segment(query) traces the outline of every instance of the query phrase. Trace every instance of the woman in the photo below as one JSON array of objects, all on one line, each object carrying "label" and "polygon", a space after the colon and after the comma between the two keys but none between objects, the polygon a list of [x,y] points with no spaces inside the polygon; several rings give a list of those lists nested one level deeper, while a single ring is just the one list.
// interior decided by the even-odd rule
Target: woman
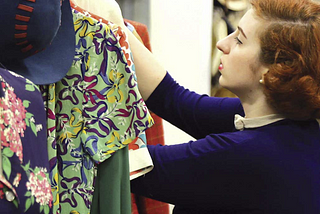
[{"label": "woman", "polygon": [[[261,213],[320,214],[320,131],[316,118],[320,118],[320,93],[319,89],[320,79],[320,5],[310,0],[251,0],[252,7],[241,20],[236,31],[224,39],[218,42],[217,46],[223,53],[219,69],[221,73],[219,83],[240,98],[213,98],[191,92],[176,83],[152,55],[141,46],[128,31],[129,39],[134,58],[140,91],[150,109],[157,114],[193,136],[198,140],[171,146],[148,146],[155,167],[153,171],[131,183],[133,192],[139,194],[176,205],[173,213]],[[109,12],[104,17],[124,27],[119,8],[110,0]]]}]

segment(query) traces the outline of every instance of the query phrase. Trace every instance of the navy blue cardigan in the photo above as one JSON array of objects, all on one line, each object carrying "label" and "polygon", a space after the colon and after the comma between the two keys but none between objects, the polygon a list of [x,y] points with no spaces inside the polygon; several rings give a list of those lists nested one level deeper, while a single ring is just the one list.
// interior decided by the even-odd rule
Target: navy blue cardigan
[{"label": "navy blue cardigan", "polygon": [[167,146],[148,146],[155,167],[150,173],[131,182],[132,192],[176,205],[173,213],[212,213],[216,214],[235,213],[302,214],[320,214],[320,136],[319,125],[316,120],[308,121],[295,121],[286,119],[261,127],[236,131],[234,127],[234,117],[236,113],[243,115],[243,110],[239,99],[233,98],[215,98],[194,93],[179,86],[168,73],[147,101],[148,108],[163,118],[191,135],[197,140],[182,144]]}]

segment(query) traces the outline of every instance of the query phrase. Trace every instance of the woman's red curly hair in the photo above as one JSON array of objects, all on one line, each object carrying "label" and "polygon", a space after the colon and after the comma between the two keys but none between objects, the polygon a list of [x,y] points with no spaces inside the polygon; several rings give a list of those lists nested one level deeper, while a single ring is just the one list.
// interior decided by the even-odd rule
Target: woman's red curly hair
[{"label": "woman's red curly hair", "polygon": [[320,118],[320,21],[320,5],[312,0],[250,0],[256,15],[264,20],[266,25],[259,35],[261,48],[260,61],[270,69],[264,76],[264,91],[270,104],[280,113],[292,119],[304,120],[316,118]]}]

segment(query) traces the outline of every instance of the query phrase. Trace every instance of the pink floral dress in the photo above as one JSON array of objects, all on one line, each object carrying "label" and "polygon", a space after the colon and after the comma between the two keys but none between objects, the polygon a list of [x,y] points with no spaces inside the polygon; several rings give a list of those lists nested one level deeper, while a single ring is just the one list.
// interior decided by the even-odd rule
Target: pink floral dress
[{"label": "pink floral dress", "polygon": [[0,131],[1,139],[0,168],[0,213],[43,213],[47,214],[52,212],[52,196],[50,183],[48,178],[49,166],[46,139],[46,115],[42,98],[37,86],[28,80],[16,74],[0,68]]}]

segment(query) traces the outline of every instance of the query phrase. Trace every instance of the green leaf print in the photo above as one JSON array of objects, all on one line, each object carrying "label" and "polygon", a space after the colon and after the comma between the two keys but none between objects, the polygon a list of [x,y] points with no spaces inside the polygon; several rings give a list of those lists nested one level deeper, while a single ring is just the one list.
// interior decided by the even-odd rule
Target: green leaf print
[{"label": "green leaf print", "polygon": [[5,155],[7,157],[12,157],[14,153],[9,147],[5,147],[3,150],[3,155]]},{"label": "green leaf print", "polygon": [[24,100],[23,102],[23,106],[26,108],[28,108],[31,102],[27,100]]},{"label": "green leaf print", "polygon": [[11,173],[11,163],[8,157],[3,155],[3,170],[7,177],[8,178],[10,177]]},{"label": "green leaf print", "polygon": [[35,85],[33,84],[26,84],[26,90],[29,91],[35,91],[36,89]]},{"label": "green leaf print", "polygon": [[27,112],[26,115],[25,120],[27,128],[28,127],[30,127],[35,135],[36,136],[37,136],[37,132],[36,125],[34,121],[34,114]]},{"label": "green leaf print", "polygon": [[25,172],[29,172],[30,165],[30,161],[25,165],[21,165],[22,169],[23,168]]},{"label": "green leaf print", "polygon": [[18,200],[16,199],[12,202],[17,209],[19,205],[18,203]]},{"label": "green leaf print", "polygon": [[35,135],[36,137],[37,135],[36,127],[35,123],[31,122],[30,121],[30,126],[32,130]]},{"label": "green leaf print", "polygon": [[32,199],[28,198],[25,203],[25,212],[30,208],[31,204],[31,200]]},{"label": "green leaf print", "polygon": [[27,128],[28,127],[30,127],[30,117],[31,119],[34,115],[31,113],[27,112],[26,115],[25,120]]},{"label": "green leaf print", "polygon": [[36,85],[31,81],[27,79],[26,80],[26,89],[27,91],[29,86],[31,90],[30,91],[38,90],[39,92],[39,87]]},{"label": "green leaf print", "polygon": [[34,116],[32,113],[28,112],[26,114],[26,118],[30,119],[31,118]]},{"label": "green leaf print", "polygon": [[43,178],[40,174],[39,176],[38,174],[37,179],[40,181],[44,180],[44,176]]},{"label": "green leaf print", "polygon": [[50,210],[48,205],[47,204],[44,208],[44,212],[45,214],[49,214],[49,212]]},{"label": "green leaf print", "polygon": [[30,127],[29,119],[25,118],[26,126],[29,127]]}]

